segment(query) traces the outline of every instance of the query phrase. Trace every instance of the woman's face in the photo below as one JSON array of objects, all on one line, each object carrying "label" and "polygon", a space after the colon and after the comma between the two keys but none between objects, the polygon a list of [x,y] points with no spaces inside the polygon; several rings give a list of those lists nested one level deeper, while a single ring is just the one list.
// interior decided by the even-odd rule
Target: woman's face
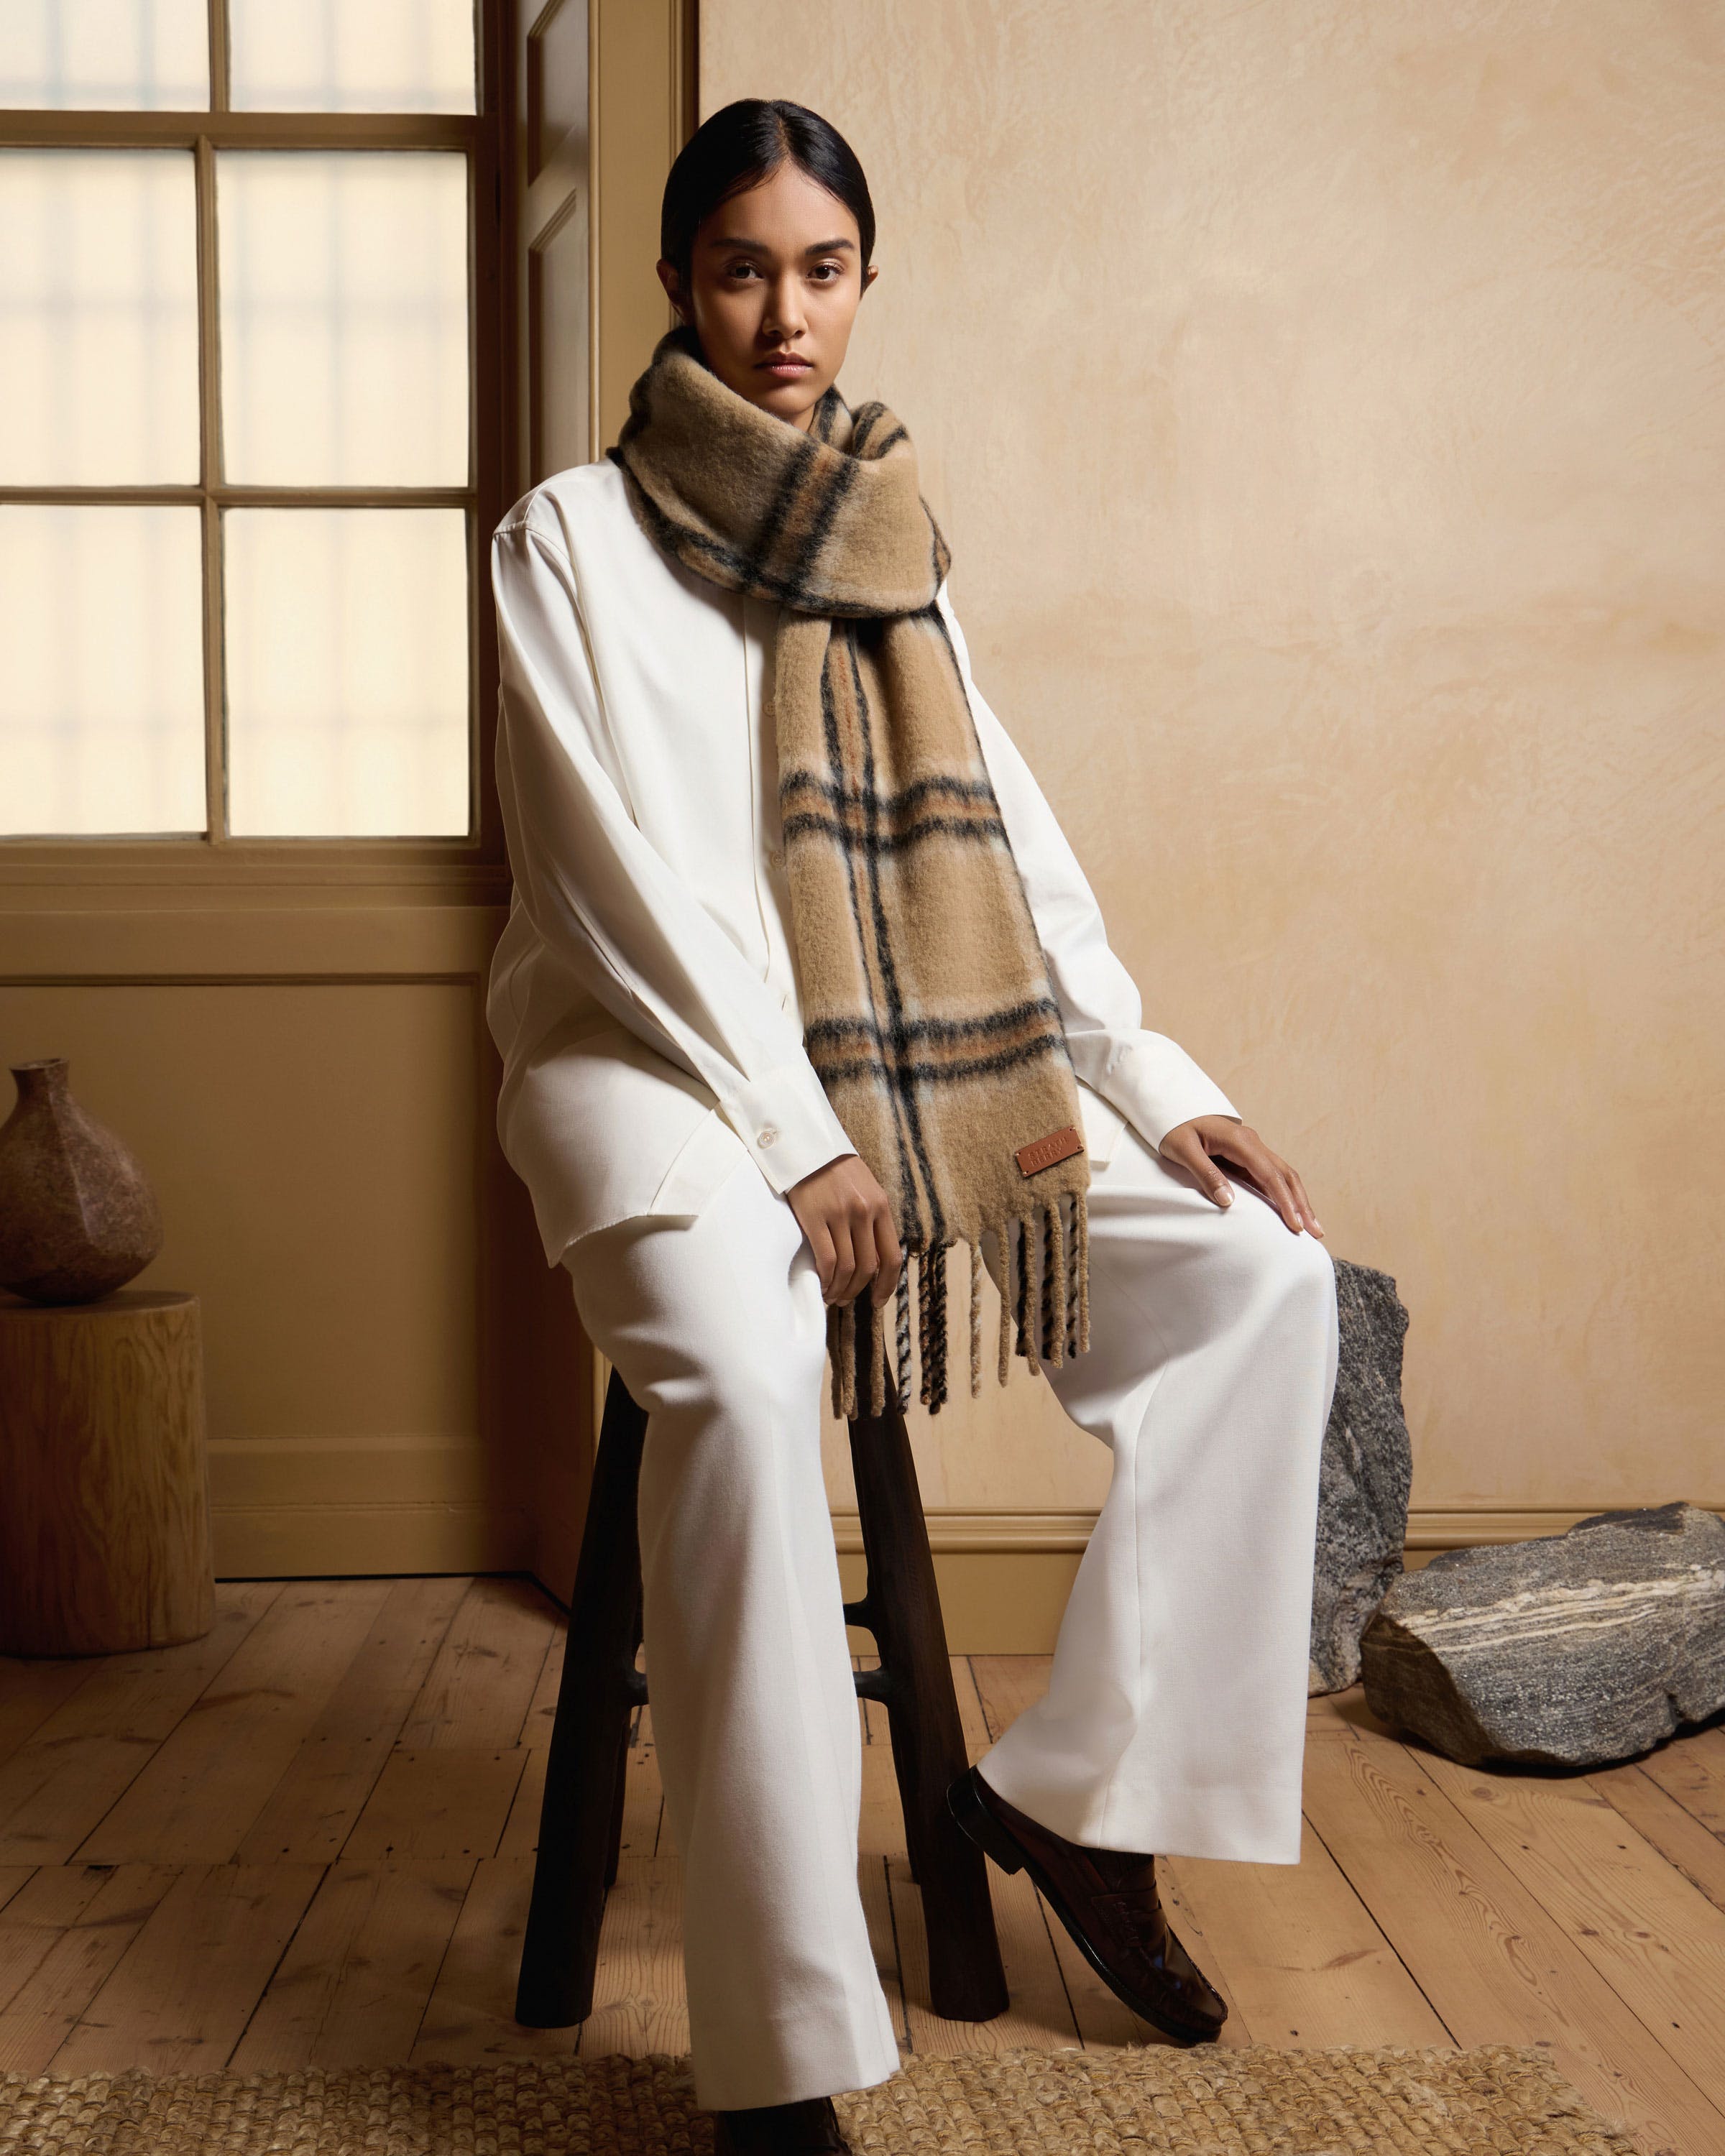
[{"label": "woman's face", "polygon": [[766,181],[728,199],[701,223],[696,234],[687,289],[673,264],[661,259],[656,268],[681,321],[693,323],[708,365],[722,382],[752,403],[806,431],[814,406],[839,372],[860,297],[878,271],[861,268],[859,228],[852,213],[788,157]]}]

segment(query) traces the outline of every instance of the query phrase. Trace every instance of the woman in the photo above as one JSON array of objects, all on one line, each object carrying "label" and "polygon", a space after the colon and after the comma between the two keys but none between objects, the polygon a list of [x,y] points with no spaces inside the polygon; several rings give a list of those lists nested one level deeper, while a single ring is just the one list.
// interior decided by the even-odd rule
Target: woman
[{"label": "woman", "polygon": [[531,1194],[548,1262],[567,1265],[584,1327],[649,1414],[639,1497],[645,1640],[666,1807],[685,1869],[685,1969],[697,2092],[731,2149],[842,2148],[829,2096],[886,2078],[899,2059],[856,1889],[860,1733],[819,1449],[822,1383],[843,1408],[920,1375],[930,1412],[947,1397],[945,1252],[969,1247],[972,1390],[982,1384],[980,1270],[1001,1286],[999,1378],[1016,1351],[1116,1457],[1111,1489],[1064,1615],[1049,1689],[951,1794],[962,1823],[1000,1863],[1028,1866],[1095,1964],[1134,2009],[1185,2041],[1214,2036],[1225,2010],[1163,1921],[1151,1852],[1296,1862],[1317,1462],[1337,1368],[1334,1272],[1302,1183],[1174,1043],[1142,1027],[1140,1003],[1047,802],[973,682],[906,430],[879,404],[852,412],[834,388],[859,302],[875,278],[870,198],[855,156],[827,122],[796,105],[743,100],[710,118],[675,161],[665,188],[660,274],[675,311],[608,460],[555,475],[514,506],[493,540],[502,678],[496,767],[516,889],[487,1005],[505,1066],[499,1132]]}]

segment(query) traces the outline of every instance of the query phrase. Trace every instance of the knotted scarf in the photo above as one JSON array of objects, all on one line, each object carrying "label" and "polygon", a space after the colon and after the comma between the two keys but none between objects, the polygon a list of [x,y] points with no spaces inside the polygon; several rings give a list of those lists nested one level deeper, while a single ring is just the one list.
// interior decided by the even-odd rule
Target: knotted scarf
[{"label": "knotted scarf", "polygon": [[694,330],[681,325],[663,337],[631,393],[629,415],[609,456],[622,468],[634,514],[660,549],[714,584],[780,605],[769,719],[776,742],[789,923],[809,1057],[850,1142],[885,1191],[904,1254],[891,1338],[868,1290],[828,1314],[834,1413],[858,1414],[857,1375],[869,1372],[867,1413],[881,1413],[888,1382],[909,1405],[913,1265],[921,1399],[932,1414],[947,1400],[947,1250],[969,1246],[971,1394],[981,1391],[981,1236],[995,1232],[1002,1266],[998,1379],[1016,1351],[1034,1373],[1088,1345],[1086,1158],[1061,1014],[979,743],[958,660],[937,603],[949,551],[920,494],[915,453],[904,426],[878,401],[850,409],[834,386],[816,404],[808,433],[746,400],[706,367]]}]

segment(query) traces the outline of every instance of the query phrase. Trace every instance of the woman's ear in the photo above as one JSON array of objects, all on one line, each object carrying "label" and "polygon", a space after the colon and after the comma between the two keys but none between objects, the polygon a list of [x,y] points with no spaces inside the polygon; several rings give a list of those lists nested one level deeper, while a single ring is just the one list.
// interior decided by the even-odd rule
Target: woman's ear
[{"label": "woman's ear", "polygon": [[681,277],[675,264],[662,257],[656,264],[657,274],[680,323],[686,325],[690,318],[683,290]]}]

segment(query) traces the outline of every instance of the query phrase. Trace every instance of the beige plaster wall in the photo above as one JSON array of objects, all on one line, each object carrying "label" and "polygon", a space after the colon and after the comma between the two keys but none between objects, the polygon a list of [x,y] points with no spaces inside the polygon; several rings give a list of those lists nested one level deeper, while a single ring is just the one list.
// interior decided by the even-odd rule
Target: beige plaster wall
[{"label": "beige plaster wall", "polygon": [[[1714,0],[1265,0],[1249,8],[1199,0],[703,0],[701,112],[743,94],[792,95],[827,113],[859,149],[878,199],[881,278],[866,302],[843,387],[887,398],[910,426],[956,555],[952,588],[983,689],[1037,770],[1093,881],[1153,1024],[1187,1045],[1307,1179],[1337,1253],[1389,1270],[1413,1313],[1405,1384],[1424,1507],[1724,1500],[1719,1095],[1725,1049],[1719,865],[1725,495],[1725,10]],[[1100,1492],[1103,1465],[1020,1367],[1009,1391],[918,1429],[931,1502],[952,1507],[1083,1507]]]}]

